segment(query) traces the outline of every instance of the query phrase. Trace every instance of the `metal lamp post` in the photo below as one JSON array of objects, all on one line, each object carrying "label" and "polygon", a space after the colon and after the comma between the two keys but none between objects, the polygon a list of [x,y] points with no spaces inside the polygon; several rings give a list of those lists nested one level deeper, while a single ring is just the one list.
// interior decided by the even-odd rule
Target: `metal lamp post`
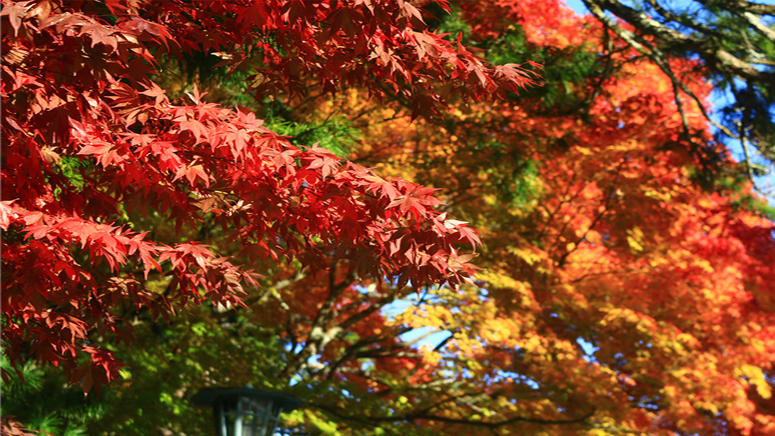
[{"label": "metal lamp post", "polygon": [[275,432],[279,417],[282,412],[289,412],[296,409],[302,405],[304,401],[294,396],[279,392],[262,390],[250,388],[229,387],[225,388],[204,388],[191,398],[194,403],[208,406],[213,408],[217,436],[272,436]]}]

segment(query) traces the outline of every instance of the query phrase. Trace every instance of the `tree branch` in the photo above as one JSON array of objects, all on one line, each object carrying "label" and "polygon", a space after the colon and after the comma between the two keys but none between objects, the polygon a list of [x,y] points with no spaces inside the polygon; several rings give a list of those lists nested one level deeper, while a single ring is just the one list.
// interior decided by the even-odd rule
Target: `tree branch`
[{"label": "tree branch", "polygon": [[523,417],[514,417],[500,421],[490,422],[482,420],[472,420],[446,417],[425,413],[426,409],[422,409],[413,413],[389,416],[368,416],[363,414],[356,416],[342,413],[337,409],[318,403],[313,403],[311,406],[345,420],[362,423],[376,427],[380,422],[401,422],[422,420],[478,427],[495,428],[517,423],[531,423],[547,425],[561,425],[578,424],[582,423],[594,415],[595,409],[580,417],[562,420],[557,420]]},{"label": "tree branch", "polygon": [[705,5],[711,5],[717,7],[721,7],[733,11],[743,11],[759,15],[775,15],[775,5],[757,3],[744,0],[695,0],[698,2]]},{"label": "tree branch", "polygon": [[602,0],[583,0],[587,6],[596,18],[608,26],[621,38],[629,45],[638,51],[653,60],[670,79],[674,87],[674,91],[676,96],[676,103],[683,122],[685,130],[688,125],[682,107],[679,96],[675,88],[679,88],[696,102],[698,107],[703,115],[708,121],[725,134],[734,139],[739,139],[736,134],[713,120],[708,113],[701,101],[688,87],[688,86],[677,78],[670,67],[664,55],[659,49],[635,34],[617,25],[610,17],[606,16],[602,9],[595,2]]},{"label": "tree branch", "polygon": [[608,10],[629,23],[642,32],[656,37],[671,46],[686,48],[701,55],[703,59],[721,72],[729,73],[747,80],[763,83],[775,83],[775,73],[758,70],[755,66],[738,58],[725,49],[716,41],[712,38],[702,38],[684,34],[677,30],[669,28],[662,23],[651,18],[646,14],[614,0],[583,0],[592,13],[602,22],[608,21],[616,25],[610,18],[605,16],[602,9]]}]

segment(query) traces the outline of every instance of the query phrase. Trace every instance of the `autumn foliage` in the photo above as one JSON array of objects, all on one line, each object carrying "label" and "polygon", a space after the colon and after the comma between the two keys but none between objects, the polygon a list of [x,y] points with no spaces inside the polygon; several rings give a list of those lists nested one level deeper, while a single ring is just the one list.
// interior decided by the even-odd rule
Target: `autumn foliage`
[{"label": "autumn foliage", "polygon": [[[450,424],[465,424],[459,434],[487,434],[492,430],[550,434],[774,434],[772,363],[775,351],[774,246],[772,221],[756,212],[750,184],[735,176],[738,167],[712,138],[697,107],[687,114],[697,136],[686,141],[669,80],[653,65],[632,59],[633,52],[588,18],[581,18],[554,2],[463,2],[460,13],[471,18],[471,40],[503,40],[516,21],[535,53],[547,47],[562,55],[575,46],[605,47],[606,61],[616,73],[575,84],[572,91],[588,108],[574,112],[546,109],[538,99],[522,98],[515,104],[500,103],[459,106],[448,113],[444,130],[424,122],[412,122],[398,110],[374,107],[372,117],[392,122],[364,125],[370,139],[355,159],[378,165],[379,170],[444,188],[445,200],[456,215],[477,224],[486,250],[476,261],[486,269],[479,275],[481,288],[461,294],[439,293],[439,300],[410,310],[395,321],[400,324],[450,333],[442,348],[424,350],[422,362],[434,368],[412,383],[429,387],[440,378],[457,381],[433,393],[406,388],[416,407],[404,413],[405,418],[423,420],[440,432],[450,432]],[[710,88],[692,62],[675,59],[672,67],[691,79],[694,94],[708,95]],[[720,184],[710,191],[700,183],[711,172]],[[353,113],[360,113],[359,99],[352,99]],[[562,29],[569,33],[542,32],[538,29]]]},{"label": "autumn foliage", "polygon": [[[687,105],[680,116],[670,80],[592,17],[579,17],[558,1],[465,1],[458,4],[397,1],[275,1],[261,2],[5,2],[3,10],[3,148],[2,191],[4,351],[13,364],[31,360],[58,366],[86,391],[112,382],[118,407],[93,426],[95,433],[199,432],[189,422],[205,422],[190,406],[142,414],[148,397],[170,399],[165,408],[209,384],[256,384],[290,390],[307,400],[306,409],[288,417],[287,426],[331,434],[665,434],[775,435],[775,404],[772,397],[775,351],[775,244],[772,224],[737,164],[713,138],[698,108]],[[192,85],[180,100],[164,86],[187,79],[164,74],[204,53],[233,75],[244,74],[252,95],[297,107],[293,117],[321,125],[340,118],[360,134],[347,161],[314,144],[298,144],[245,107],[227,109]],[[711,90],[700,64],[690,59],[672,58],[669,65],[704,99]],[[521,89],[539,80],[518,66],[533,58],[546,60],[543,88]],[[430,345],[402,336],[412,331],[438,335]],[[129,339],[138,336],[133,351],[112,342]],[[390,308],[402,299],[407,309]]]},{"label": "autumn foliage", "polygon": [[[183,228],[214,219],[251,259],[297,258],[305,268],[326,268],[328,252],[347,263],[350,274],[395,279],[401,284],[446,283],[456,287],[470,277],[471,270],[457,254],[455,243],[478,244],[474,232],[434,209],[433,190],[400,180],[387,180],[316,147],[297,147],[268,129],[249,110],[231,110],[203,101],[195,88],[185,101],[172,102],[152,79],[161,58],[220,51],[230,68],[238,68],[253,51],[260,52],[264,62],[252,79],[258,92],[277,88],[294,95],[301,80],[316,80],[326,92],[361,83],[376,92],[384,85],[402,86],[427,111],[444,103],[433,89],[440,80],[475,97],[528,84],[518,67],[494,67],[423,28],[418,10],[409,2],[156,2],[140,5],[133,2],[4,2],[3,59],[3,199],[0,222],[3,230],[3,297],[5,353],[13,363],[30,358],[60,366],[87,390],[116,378],[119,365],[109,352],[88,342],[89,330],[112,331],[121,340],[128,334],[125,320],[115,318],[110,309],[121,303],[166,316],[191,301],[238,307],[244,284],[255,285],[250,273],[194,239],[169,245],[155,242],[149,228],[132,228],[129,215],[155,213]],[[171,280],[164,294],[149,292],[142,283],[152,273],[166,274]],[[91,362],[79,366],[80,353],[91,354]]]}]

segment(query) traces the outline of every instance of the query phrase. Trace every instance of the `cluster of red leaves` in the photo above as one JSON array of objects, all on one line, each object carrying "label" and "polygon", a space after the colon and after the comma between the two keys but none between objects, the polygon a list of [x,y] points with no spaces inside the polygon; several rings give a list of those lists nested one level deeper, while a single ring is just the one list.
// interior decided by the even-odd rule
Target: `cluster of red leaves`
[{"label": "cluster of red leaves", "polygon": [[[227,3],[207,2],[205,10],[174,2],[159,2],[156,14],[167,19],[162,21],[194,51],[198,47],[221,56],[232,71],[246,64],[252,64],[257,73],[249,79],[259,94],[273,93],[280,89],[292,94],[299,93],[309,78],[320,84],[324,90],[332,92],[344,87],[363,86],[376,95],[392,92],[410,100],[414,116],[432,116],[451,94],[478,99],[494,95],[505,96],[506,91],[516,91],[532,83],[531,73],[514,64],[499,66],[490,65],[463,46],[459,40],[455,43],[445,40],[444,36],[425,29],[424,12],[416,7],[431,1],[379,0],[274,0],[262,2]],[[243,40],[247,41],[239,50],[227,51],[223,47]],[[449,11],[448,0],[435,0],[444,9]],[[191,14],[192,21],[183,21],[178,18],[183,13]],[[228,33],[233,40],[227,40],[222,32]],[[258,54],[262,62],[254,63]],[[377,80],[363,81],[368,76]],[[220,35],[213,35],[215,28]]]},{"label": "cluster of red leaves", "polygon": [[24,425],[17,421],[12,417],[4,416],[0,422],[0,434],[10,436],[34,436],[38,434],[38,432],[29,432],[24,426]]},{"label": "cluster of red leaves", "polygon": [[[3,191],[0,206],[3,258],[2,308],[5,351],[13,365],[29,358],[59,366],[87,391],[115,379],[121,363],[89,341],[92,330],[111,332],[119,339],[129,336],[126,320],[119,319],[110,310],[119,305],[166,316],[190,301],[238,305],[243,283],[254,284],[251,274],[218,256],[211,247],[188,241],[167,246],[134,229],[127,216],[152,212],[193,228],[207,219],[217,222],[248,256],[275,260],[297,258],[305,267],[326,268],[326,255],[345,259],[358,276],[389,277],[400,284],[445,283],[455,286],[471,278],[470,256],[457,256],[457,243],[479,243],[474,231],[434,210],[433,190],[400,180],[385,180],[362,167],[343,161],[320,147],[298,148],[266,128],[251,112],[229,110],[207,102],[194,90],[188,103],[172,102],[150,78],[159,56],[220,52],[232,69],[261,58],[254,81],[261,90],[282,89],[295,93],[301,78],[317,80],[330,92],[339,86],[360,83],[378,91],[384,83],[422,103],[416,113],[444,103],[434,88],[440,83],[474,98],[527,85],[524,73],[514,66],[492,67],[463,48],[422,29],[422,15],[410,2],[355,0],[351,1],[181,2],[108,1],[104,2],[3,1],[2,72]],[[152,273],[169,275],[169,287],[162,293],[145,290],[142,279]]]}]

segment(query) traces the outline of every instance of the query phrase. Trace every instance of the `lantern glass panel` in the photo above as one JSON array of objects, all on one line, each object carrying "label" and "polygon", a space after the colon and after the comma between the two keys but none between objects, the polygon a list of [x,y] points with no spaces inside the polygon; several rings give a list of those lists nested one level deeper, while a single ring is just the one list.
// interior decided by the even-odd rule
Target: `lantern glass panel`
[{"label": "lantern glass panel", "polygon": [[268,421],[267,411],[271,406],[271,402],[248,398],[249,397],[240,397],[239,401],[239,405],[242,412],[242,436],[265,436],[268,430],[266,425]]},{"label": "lantern glass panel", "polygon": [[238,413],[237,402],[236,400],[224,400],[217,402],[214,406],[214,411],[216,419],[216,425],[219,436],[235,436],[235,423],[237,420]]},{"label": "lantern glass panel", "polygon": [[[276,429],[282,409],[280,406],[272,405],[270,412],[268,415],[268,424],[267,428],[272,429]],[[272,436],[267,434],[266,436]]]}]

